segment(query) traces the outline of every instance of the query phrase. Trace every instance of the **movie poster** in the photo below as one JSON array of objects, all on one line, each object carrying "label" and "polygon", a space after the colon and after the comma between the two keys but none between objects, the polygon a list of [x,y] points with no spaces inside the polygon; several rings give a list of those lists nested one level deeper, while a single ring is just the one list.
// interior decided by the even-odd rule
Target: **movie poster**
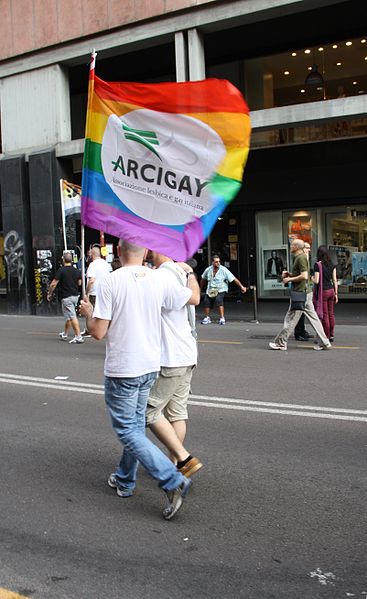
[{"label": "movie poster", "polygon": [[329,249],[331,256],[332,260],[336,267],[336,272],[337,278],[340,284],[350,284],[353,282],[352,263],[352,254],[358,251],[358,247],[350,246],[343,246],[329,245]]},{"label": "movie poster", "polygon": [[288,270],[288,260],[287,245],[282,245],[276,247],[272,246],[264,247],[262,249],[263,261],[262,259],[263,277],[263,282],[264,290],[269,290],[284,289],[284,286],[282,282],[281,275],[283,270]]},{"label": "movie poster", "polygon": [[354,252],[352,255],[352,270],[353,282],[356,284],[367,284],[367,252]]}]

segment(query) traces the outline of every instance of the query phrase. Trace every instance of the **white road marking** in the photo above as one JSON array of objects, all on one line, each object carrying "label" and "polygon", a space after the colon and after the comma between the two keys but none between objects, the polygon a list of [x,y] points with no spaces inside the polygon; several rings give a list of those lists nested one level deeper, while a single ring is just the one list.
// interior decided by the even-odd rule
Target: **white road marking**
[{"label": "white road marking", "polygon": [[[190,396],[188,403],[195,406],[208,408],[255,412],[291,416],[296,416],[357,422],[367,422],[367,410],[348,409],[331,407],[258,401],[234,398],[198,395],[194,394]],[[101,385],[68,381],[60,381],[52,379],[5,373],[0,373],[0,382],[5,383],[64,391],[90,394],[102,396],[105,388]]]}]

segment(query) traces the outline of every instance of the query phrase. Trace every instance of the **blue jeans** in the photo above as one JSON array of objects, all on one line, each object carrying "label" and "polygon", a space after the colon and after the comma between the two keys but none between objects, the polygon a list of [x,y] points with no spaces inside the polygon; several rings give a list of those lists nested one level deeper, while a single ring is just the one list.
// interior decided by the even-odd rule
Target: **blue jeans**
[{"label": "blue jeans", "polygon": [[145,436],[145,413],[150,390],[157,376],[157,373],[149,373],[138,377],[130,378],[123,378],[105,377],[105,400],[110,412],[113,427],[117,435],[125,447],[118,467],[115,473],[117,483],[121,488],[131,490],[135,489],[138,464],[139,461],[152,477],[159,481],[159,485],[163,490],[168,491],[175,489],[184,481],[184,477],[162,451]]}]

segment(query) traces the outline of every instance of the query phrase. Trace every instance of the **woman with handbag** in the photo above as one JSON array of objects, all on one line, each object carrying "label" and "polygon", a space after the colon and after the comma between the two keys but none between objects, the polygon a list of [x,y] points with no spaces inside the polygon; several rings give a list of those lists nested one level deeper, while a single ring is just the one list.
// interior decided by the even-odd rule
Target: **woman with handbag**
[{"label": "woman with handbag", "polygon": [[314,283],[313,298],[315,309],[322,323],[326,335],[332,343],[334,340],[334,329],[335,325],[334,306],[338,301],[338,287],[336,273],[336,266],[333,265],[330,255],[326,246],[320,245],[317,251],[317,261],[314,266],[314,274],[312,278]]}]

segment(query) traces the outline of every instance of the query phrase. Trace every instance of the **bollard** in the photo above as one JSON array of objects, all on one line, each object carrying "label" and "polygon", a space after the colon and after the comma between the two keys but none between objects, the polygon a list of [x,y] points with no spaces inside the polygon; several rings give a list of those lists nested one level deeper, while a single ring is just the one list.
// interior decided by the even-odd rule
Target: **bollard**
[{"label": "bollard", "polygon": [[256,286],[250,286],[251,291],[252,289],[253,295],[253,307],[254,319],[250,322],[254,322],[255,324],[259,324],[258,318],[257,303],[257,299]]}]

